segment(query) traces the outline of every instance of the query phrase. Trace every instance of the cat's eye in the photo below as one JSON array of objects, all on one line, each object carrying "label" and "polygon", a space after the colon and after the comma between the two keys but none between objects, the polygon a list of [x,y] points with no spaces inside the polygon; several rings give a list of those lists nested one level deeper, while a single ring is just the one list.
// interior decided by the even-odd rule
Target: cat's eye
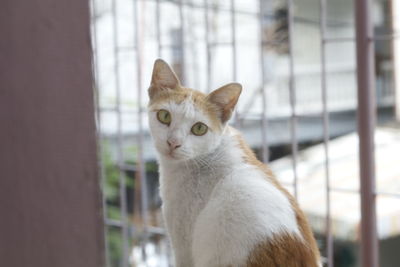
[{"label": "cat's eye", "polygon": [[157,112],[157,119],[162,123],[168,125],[171,123],[171,114],[166,110],[165,110],[162,109]]},{"label": "cat's eye", "polygon": [[208,129],[208,126],[203,123],[199,122],[196,123],[192,126],[191,131],[194,135],[199,136],[201,136],[207,133]]}]

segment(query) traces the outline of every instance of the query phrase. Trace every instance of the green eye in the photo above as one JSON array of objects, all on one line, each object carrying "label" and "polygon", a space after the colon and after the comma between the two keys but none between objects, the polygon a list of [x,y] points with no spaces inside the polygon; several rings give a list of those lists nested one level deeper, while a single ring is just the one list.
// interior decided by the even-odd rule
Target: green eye
[{"label": "green eye", "polygon": [[203,135],[207,132],[208,128],[208,126],[203,123],[199,122],[196,123],[192,126],[191,131],[194,135],[198,136],[202,136]]},{"label": "green eye", "polygon": [[171,114],[166,110],[159,110],[157,113],[157,118],[161,123],[169,125],[171,122]]}]

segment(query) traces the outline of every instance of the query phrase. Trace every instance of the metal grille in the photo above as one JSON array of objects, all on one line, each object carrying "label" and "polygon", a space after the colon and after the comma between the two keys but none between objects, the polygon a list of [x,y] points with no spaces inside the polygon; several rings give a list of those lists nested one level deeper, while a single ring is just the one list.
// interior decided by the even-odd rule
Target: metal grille
[{"label": "metal grille", "polygon": [[[238,22],[250,20],[258,27],[248,34],[256,37],[251,40],[258,62],[244,67],[251,68],[257,82],[236,113],[233,122],[235,126],[244,130],[251,121],[258,125],[260,156],[267,163],[271,157],[269,147],[277,143],[268,131],[273,127],[274,118],[288,117],[289,144],[291,153],[293,181],[285,185],[293,188],[292,192],[298,198],[298,158],[300,134],[299,119],[314,117],[321,118],[322,131],[319,139],[324,149],[324,166],[326,204],[325,237],[321,250],[326,266],[332,267],[334,251],[331,218],[331,192],[344,192],[330,185],[329,143],[332,136],[330,125],[330,112],[347,108],[359,110],[360,165],[362,176],[360,187],[362,212],[362,249],[364,262],[362,266],[377,266],[377,241],[376,230],[373,139],[374,129],[374,103],[373,42],[392,39],[394,34],[373,37],[367,1],[359,0],[355,2],[357,12],[356,27],[357,38],[353,36],[337,36],[328,33],[327,24],[339,25],[327,17],[329,7],[326,0],[319,0],[319,13],[311,18],[305,18],[297,15],[295,9],[302,3],[295,4],[293,0],[279,1],[251,1],[227,0],[223,1],[199,0],[134,0],[130,1],[114,0],[92,0],[92,18],[96,76],[98,93],[98,125],[100,141],[113,140],[115,149],[113,157],[118,170],[119,200],[118,206],[120,214],[117,219],[109,218],[107,210],[109,204],[104,196],[106,233],[115,228],[120,233],[122,248],[120,265],[126,267],[133,256],[132,247],[140,244],[143,266],[150,266],[146,244],[155,236],[164,237],[164,230],[159,226],[151,225],[149,215],[149,191],[146,173],[146,148],[145,97],[152,62],[158,57],[166,58],[176,70],[183,83],[206,92],[216,88],[216,76],[221,70],[217,67],[218,51],[225,50],[224,59],[228,58],[226,82],[235,81],[246,82],[241,74],[243,67],[242,52],[247,50],[238,47],[244,43]],[[337,99],[329,87],[327,50],[333,44],[347,44],[349,49],[357,47],[358,79],[358,107],[355,93]],[[295,41],[295,26],[302,23],[318,28],[320,54],[317,74],[302,75],[296,68]],[[277,104],[270,100],[272,94],[268,72],[271,68],[267,54],[271,47],[287,58],[286,78],[275,83],[278,88]],[[140,212],[141,224],[134,223],[128,210],[127,172],[134,172],[134,205],[140,203],[135,212]],[[333,72],[334,80],[355,80],[355,69]],[[114,60],[109,71],[110,77],[99,77],[107,71],[99,70],[104,53]],[[105,39],[99,40],[99,25],[104,29],[108,27],[108,36],[111,40],[107,51],[100,52]],[[114,117],[115,131],[109,134],[102,123],[111,113]],[[133,94],[134,104],[128,107],[123,103],[125,90]],[[132,60],[132,72],[122,71],[122,60]],[[105,87],[114,89],[112,104],[102,100],[108,92]],[[221,39],[218,35],[219,18],[227,21],[222,30],[226,33]],[[99,164],[103,178],[103,187],[107,182],[104,159]],[[135,152],[128,155],[125,150],[126,143],[135,144]],[[169,27],[166,12],[175,12],[169,18],[175,18],[174,24]],[[304,94],[304,84],[311,84],[315,90]],[[281,31],[269,33],[278,20]],[[314,112],[310,101],[315,98],[316,107]],[[109,267],[115,265],[106,254]],[[107,253],[109,249],[110,240],[106,240]],[[125,24],[121,24],[120,17],[125,17]],[[279,7],[274,14],[274,5]],[[130,130],[125,124],[133,125]],[[333,90],[340,90],[340,84]],[[128,157],[134,157],[133,163]]]}]

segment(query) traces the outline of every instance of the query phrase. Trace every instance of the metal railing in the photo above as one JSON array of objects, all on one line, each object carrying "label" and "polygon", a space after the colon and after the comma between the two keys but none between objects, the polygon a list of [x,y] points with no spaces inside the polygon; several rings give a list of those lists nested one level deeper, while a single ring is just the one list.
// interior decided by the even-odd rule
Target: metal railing
[{"label": "metal railing", "polygon": [[[180,49],[179,64],[181,78],[184,82],[189,72],[186,36],[188,29],[186,23],[189,10],[203,11],[203,39],[205,60],[203,72],[205,92],[211,89],[213,73],[219,70],[212,68],[215,47],[222,45],[231,49],[232,67],[232,80],[236,81],[238,77],[238,52],[237,15],[251,16],[257,19],[259,24],[258,38],[259,42],[260,67],[257,71],[260,79],[255,95],[261,97],[260,126],[262,143],[261,148],[263,161],[267,163],[270,157],[268,146],[268,118],[272,116],[285,116],[290,117],[291,146],[294,195],[298,195],[297,177],[298,135],[297,118],[308,113],[319,114],[322,119],[323,133],[321,137],[324,147],[326,203],[325,248],[322,252],[326,266],[332,267],[334,251],[331,218],[329,146],[330,135],[329,124],[329,112],[336,110],[359,109],[360,162],[361,175],[362,225],[362,250],[363,266],[378,267],[375,203],[373,138],[374,126],[374,96],[374,83],[370,80],[375,77],[373,71],[373,40],[387,40],[394,36],[373,37],[369,16],[368,1],[356,0],[356,26],[357,38],[331,37],[327,36],[327,0],[320,0],[319,13],[319,20],[297,18],[294,12],[294,0],[287,0],[285,8],[287,13],[287,27],[288,39],[280,42],[270,41],[264,31],[267,26],[265,21],[275,17],[264,7],[270,3],[262,0],[251,2],[258,5],[258,11],[254,12],[240,9],[234,0],[230,0],[229,5],[218,6],[218,1],[205,0],[201,1],[177,0],[132,0],[132,14],[133,34],[132,47],[121,47],[118,42],[120,36],[118,24],[117,0],[110,0],[114,64],[114,73],[115,105],[112,109],[117,118],[117,142],[116,165],[119,170],[120,221],[104,217],[107,226],[120,228],[122,240],[122,267],[128,267],[131,247],[130,238],[138,230],[144,261],[146,261],[146,244],[151,234],[164,235],[163,229],[149,225],[149,210],[145,160],[143,156],[143,137],[145,129],[143,96],[147,86],[144,82],[144,66],[143,57],[146,52],[144,48],[143,31],[152,29],[142,28],[147,10],[152,8],[154,13],[153,59],[164,56],[167,49]],[[136,164],[126,168],[123,142],[124,138],[121,102],[120,68],[119,55],[128,50],[134,52],[136,72],[131,74],[136,82],[132,82],[131,90],[136,90],[136,102],[131,115],[136,117],[137,128],[136,137]],[[293,34],[295,22],[306,21],[313,24],[319,28],[321,54],[319,62],[319,69],[302,74],[295,71],[296,59],[293,53]],[[333,71],[327,68],[327,46],[343,42],[356,42],[357,53],[358,103],[355,92],[339,85],[333,85],[344,93],[336,92],[338,97],[331,96],[327,85],[329,77],[346,84],[355,82],[354,75],[355,69],[351,66]],[[277,99],[283,99],[283,103],[269,100],[267,95],[272,93],[267,85],[265,74],[265,51],[270,43],[287,45],[288,72],[275,81]],[[132,227],[127,208],[126,173],[128,169],[136,173],[135,177],[140,183],[141,214],[143,227]],[[162,3],[168,3],[176,6],[179,15],[178,26],[180,43],[170,44],[163,43],[162,20]],[[216,11],[229,13],[230,22],[225,30],[231,30],[231,39],[223,43],[213,42],[211,37],[215,22]],[[98,48],[100,44],[97,35],[96,0],[92,0],[95,65],[94,71],[99,77],[98,62]],[[381,82],[382,104],[393,96],[392,86]],[[234,120],[235,125],[240,127],[240,121],[247,111],[245,109],[236,113]],[[104,110],[98,100],[98,126],[100,130],[101,117]],[[311,85],[312,89],[306,93],[298,91],[299,86]],[[98,97],[102,90],[101,84],[97,83]],[[107,210],[107,200],[103,199],[104,207]],[[105,168],[100,161],[100,168]],[[102,173],[104,183],[104,169]]]}]

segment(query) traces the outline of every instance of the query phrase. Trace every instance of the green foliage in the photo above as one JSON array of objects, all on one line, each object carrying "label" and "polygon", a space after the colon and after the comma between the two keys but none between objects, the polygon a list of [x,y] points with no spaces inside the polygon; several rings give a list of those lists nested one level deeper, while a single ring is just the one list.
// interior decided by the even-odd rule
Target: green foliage
[{"label": "green foliage", "polygon": [[102,144],[102,160],[104,171],[104,180],[105,184],[103,184],[103,193],[105,194],[107,205],[107,218],[114,219],[121,219],[118,205],[119,203],[119,172],[118,168],[112,159],[110,151],[108,142],[104,141]]},{"label": "green foliage", "polygon": [[[126,188],[133,188],[134,184],[132,179],[128,179],[124,173],[120,173],[119,169],[115,161],[112,156],[111,149],[109,142],[103,140],[102,145],[102,161],[104,170],[104,177],[103,192],[106,198],[106,210],[107,218],[120,221],[121,220],[120,203],[120,175],[124,176],[126,183]],[[119,266],[121,261],[122,253],[122,243],[121,230],[117,228],[109,226],[106,231],[107,235],[109,258],[111,266]]]},{"label": "green foliage", "polygon": [[[106,214],[108,219],[121,221],[120,198],[120,176],[122,175],[125,180],[126,186],[125,190],[134,191],[134,181],[133,177],[134,175],[132,171],[125,172],[120,172],[116,162],[115,152],[109,141],[103,140],[101,144],[103,170],[104,176],[103,193],[105,194],[106,202]],[[120,266],[122,255],[122,236],[121,229],[112,226],[108,226],[106,231],[108,244],[108,253],[111,266]],[[136,163],[137,148],[133,145],[128,147],[124,147],[123,154],[126,159],[124,163],[136,166],[137,162]],[[151,163],[146,163],[146,171],[157,172],[157,164],[153,162]]]},{"label": "green foliage", "polygon": [[120,265],[122,258],[122,241],[121,230],[114,227],[109,227],[107,233],[108,248],[109,252],[109,256],[110,266],[116,266],[114,267],[120,266]]}]

